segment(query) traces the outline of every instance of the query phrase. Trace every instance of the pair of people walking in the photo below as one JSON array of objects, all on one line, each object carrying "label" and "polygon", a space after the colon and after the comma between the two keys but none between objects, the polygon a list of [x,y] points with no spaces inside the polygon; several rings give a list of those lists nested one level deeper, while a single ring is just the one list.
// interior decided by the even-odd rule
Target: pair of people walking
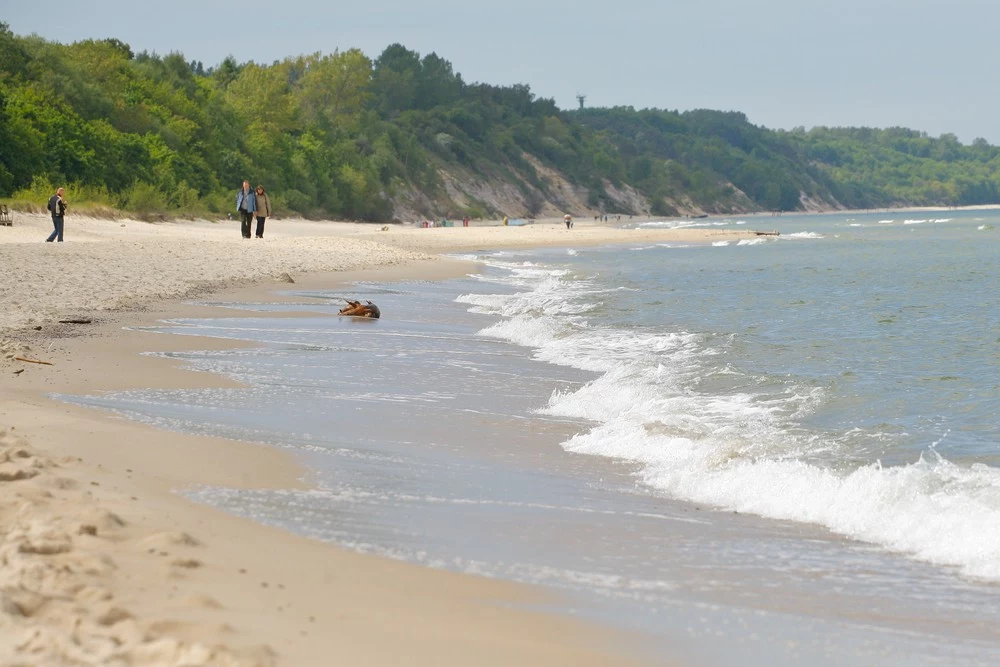
[{"label": "pair of people walking", "polygon": [[241,219],[241,231],[243,238],[251,238],[252,224],[255,216],[257,221],[255,234],[256,238],[263,238],[266,219],[271,216],[271,209],[269,199],[262,185],[258,185],[256,189],[252,190],[248,181],[244,180],[241,188],[238,192],[236,198],[236,207]]}]

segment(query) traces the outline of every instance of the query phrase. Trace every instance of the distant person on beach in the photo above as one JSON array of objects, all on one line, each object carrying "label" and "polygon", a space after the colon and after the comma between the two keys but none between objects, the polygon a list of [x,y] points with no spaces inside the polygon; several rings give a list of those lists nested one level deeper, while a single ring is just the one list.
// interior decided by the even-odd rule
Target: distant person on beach
[{"label": "distant person on beach", "polygon": [[251,238],[252,223],[256,207],[255,194],[250,186],[249,181],[243,180],[241,191],[238,191],[236,199],[236,207],[241,219],[241,231],[243,238],[247,239]]},{"label": "distant person on beach", "polygon": [[502,221],[503,225],[504,226],[508,226],[508,217],[506,216],[504,216]]},{"label": "distant person on beach", "polygon": [[567,229],[571,229],[573,225],[573,222],[572,217],[570,214],[566,214],[565,216],[564,214],[564,220]]},{"label": "distant person on beach", "polygon": [[269,199],[262,185],[258,185],[255,192],[256,216],[257,223],[255,236],[258,238],[263,238],[264,227],[266,218],[271,216],[271,209]]},{"label": "distant person on beach", "polygon": [[46,240],[46,242],[52,242],[56,240],[63,243],[64,225],[64,218],[67,207],[67,203],[64,198],[64,188],[60,187],[55,194],[50,197],[47,207],[51,214],[54,230]]}]

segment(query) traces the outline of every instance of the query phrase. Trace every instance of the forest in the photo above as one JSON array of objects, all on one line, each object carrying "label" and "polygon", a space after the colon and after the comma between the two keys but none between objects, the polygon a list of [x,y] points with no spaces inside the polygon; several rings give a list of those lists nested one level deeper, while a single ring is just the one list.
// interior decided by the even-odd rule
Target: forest
[{"label": "forest", "polygon": [[39,207],[57,186],[66,186],[69,200],[80,207],[155,216],[226,216],[242,179],[266,185],[278,215],[386,222],[419,217],[621,213],[662,215],[932,205],[955,206],[1000,203],[1000,149],[979,138],[965,146],[952,134],[935,137],[905,128],[827,128],[773,130],[752,124],[742,112],[709,110],[677,111],[623,107],[562,110],[524,84],[500,85],[466,82],[450,63],[433,53],[424,56],[395,43],[373,59],[357,49],[293,56],[268,64],[227,59],[210,67],[177,54],[138,53],[117,38],[63,44],[13,33],[0,22],[0,200],[21,208]]}]

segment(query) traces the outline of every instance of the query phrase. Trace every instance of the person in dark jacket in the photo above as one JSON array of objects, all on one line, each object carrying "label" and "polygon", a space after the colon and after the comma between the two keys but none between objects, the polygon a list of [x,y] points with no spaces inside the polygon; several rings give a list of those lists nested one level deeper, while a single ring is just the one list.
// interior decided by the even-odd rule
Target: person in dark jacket
[{"label": "person in dark jacket", "polygon": [[263,238],[264,227],[266,219],[272,215],[269,199],[262,185],[258,185],[255,192],[256,212],[256,218],[257,222],[255,234],[256,238]]},{"label": "person in dark jacket", "polygon": [[253,218],[256,211],[256,200],[254,191],[250,187],[249,181],[244,180],[240,191],[238,191],[236,198],[236,207],[241,219],[241,230],[243,238],[251,239],[251,231]]},{"label": "person in dark jacket", "polygon": [[52,242],[56,240],[63,243],[64,223],[64,218],[67,207],[67,203],[64,198],[64,189],[60,187],[56,192],[49,200],[48,205],[54,227],[54,230],[46,240],[46,242]]}]

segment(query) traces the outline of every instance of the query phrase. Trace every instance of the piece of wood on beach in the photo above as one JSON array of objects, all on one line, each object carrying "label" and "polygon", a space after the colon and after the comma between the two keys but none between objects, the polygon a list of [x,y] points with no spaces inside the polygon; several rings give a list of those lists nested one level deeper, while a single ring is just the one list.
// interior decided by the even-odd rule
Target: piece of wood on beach
[{"label": "piece of wood on beach", "polygon": [[781,232],[777,231],[754,231],[754,234],[758,236],[779,236]]},{"label": "piece of wood on beach", "polygon": [[93,319],[85,318],[72,318],[68,319],[59,320],[58,323],[69,324],[91,324]]},{"label": "piece of wood on beach", "polygon": [[20,357],[14,357],[15,360],[24,362],[50,366],[55,365],[51,362],[44,361]]}]

